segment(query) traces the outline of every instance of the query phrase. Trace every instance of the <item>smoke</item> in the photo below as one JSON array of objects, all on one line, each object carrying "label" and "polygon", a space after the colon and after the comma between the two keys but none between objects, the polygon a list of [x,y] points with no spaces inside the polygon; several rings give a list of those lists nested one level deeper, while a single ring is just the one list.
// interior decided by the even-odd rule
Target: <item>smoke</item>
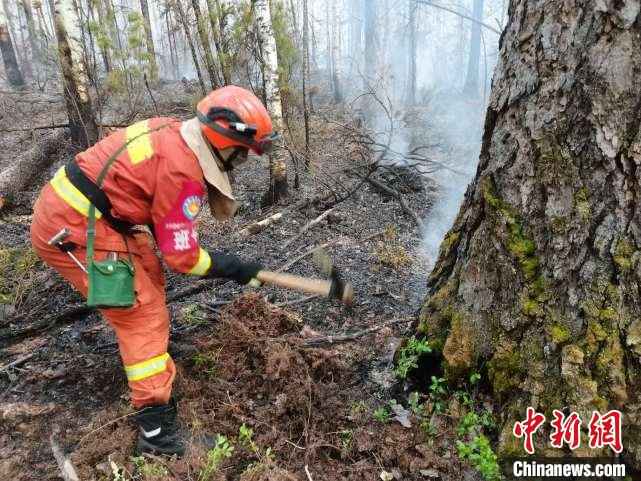
[{"label": "smoke", "polygon": [[432,126],[435,135],[439,137],[439,144],[445,147],[438,154],[437,161],[443,164],[443,168],[429,175],[430,179],[437,185],[437,193],[434,204],[425,220],[425,230],[423,234],[423,251],[431,268],[437,260],[440,243],[451,226],[459,210],[466,188],[473,178],[478,162],[481,140],[482,115],[483,111],[482,104],[462,100],[460,96],[446,95],[439,100],[433,113]]}]

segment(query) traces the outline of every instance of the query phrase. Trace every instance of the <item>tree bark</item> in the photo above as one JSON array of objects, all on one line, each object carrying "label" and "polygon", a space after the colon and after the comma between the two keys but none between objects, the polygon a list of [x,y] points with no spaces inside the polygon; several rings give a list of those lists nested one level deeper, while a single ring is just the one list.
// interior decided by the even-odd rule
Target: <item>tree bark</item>
[{"label": "tree bark", "polygon": [[305,163],[308,168],[310,162],[309,155],[310,138],[309,119],[308,93],[309,69],[309,25],[308,0],[303,0],[303,61],[302,84],[303,106],[304,125],[305,137],[305,148],[306,156]]},{"label": "tree bark", "polygon": [[[466,378],[470,372],[479,371],[495,397],[495,413],[500,418],[499,455],[522,455],[523,444],[511,434],[515,422],[523,420],[527,405],[550,416],[552,410],[566,407],[580,414],[585,429],[593,411],[623,410],[624,459],[637,468],[641,467],[641,400],[638,387],[641,382],[641,306],[638,301],[641,281],[641,168],[641,116],[641,55],[639,2],[634,0],[610,1],[512,0],[509,10],[509,20],[503,36],[486,117],[479,165],[474,182],[469,187],[454,225],[441,244],[439,258],[428,281],[428,295],[421,311],[418,329],[442,355],[445,375],[452,383]],[[548,445],[546,427],[536,434],[537,455],[559,454]],[[571,452],[575,456],[610,455],[610,451],[589,450],[584,437],[581,448]]]},{"label": "tree bark", "polygon": [[[269,0],[254,0],[253,6],[254,10],[254,16],[259,36],[263,58],[264,82],[264,88],[267,108],[270,114],[275,130],[281,132],[283,125],[283,112],[280,89],[278,83],[278,58],[276,44],[272,24]],[[265,204],[276,203],[288,196],[287,171],[285,162],[277,157],[278,153],[272,153],[270,157],[270,184]]]},{"label": "tree bark", "polygon": [[146,37],[147,52],[149,56],[150,68],[150,77],[153,82],[157,81],[158,77],[158,68],[156,56],[150,17],[148,4],[148,0],[140,0],[140,3]]},{"label": "tree bark", "polygon": [[34,60],[39,63],[42,61],[41,49],[40,46],[36,31],[31,2],[31,0],[22,0],[21,3],[25,15],[27,26],[28,34],[28,38]]},{"label": "tree bark", "polygon": [[483,12],[484,0],[474,0],[473,9],[473,18],[477,21],[472,23],[471,30],[470,48],[468,60],[467,74],[463,90],[463,93],[470,98],[478,98],[479,94],[479,76],[480,54],[481,30],[481,24],[483,17]]},{"label": "tree bark", "polygon": [[224,35],[225,19],[226,12],[225,3],[221,4],[220,0],[207,0],[210,23],[219,62],[225,86],[231,84],[231,72],[229,58],[229,53],[226,48],[223,39]]},{"label": "tree bark", "polygon": [[104,67],[107,73],[111,72],[112,68],[112,63],[109,43],[111,42],[111,36],[107,34],[110,30],[107,26],[107,12],[105,9],[104,0],[95,0],[95,5],[97,12],[99,24],[99,29],[98,42]]},{"label": "tree bark", "polygon": [[3,2],[0,1],[0,52],[2,55],[3,63],[8,82],[11,86],[18,87],[24,86],[24,79],[18,65],[16,54],[9,31],[7,14],[5,11]]},{"label": "tree bark", "polygon": [[198,56],[196,50],[190,31],[190,27],[184,10],[181,3],[181,0],[174,0],[173,4],[176,9],[179,18],[182,24],[185,35],[187,39],[191,54],[203,96],[207,91],[198,61]]},{"label": "tree bark", "polygon": [[217,89],[220,85],[209,40],[205,25],[205,19],[203,18],[199,3],[199,0],[190,0],[194,11],[198,33],[204,53],[206,69],[207,69],[212,89]]},{"label": "tree bark", "polygon": [[78,24],[78,20],[72,0],[56,0],[54,6],[54,22],[58,46],[58,54],[63,78],[64,92],[72,139],[83,147],[88,147],[98,140],[98,129],[89,92],[89,85],[81,40],[81,34]]}]

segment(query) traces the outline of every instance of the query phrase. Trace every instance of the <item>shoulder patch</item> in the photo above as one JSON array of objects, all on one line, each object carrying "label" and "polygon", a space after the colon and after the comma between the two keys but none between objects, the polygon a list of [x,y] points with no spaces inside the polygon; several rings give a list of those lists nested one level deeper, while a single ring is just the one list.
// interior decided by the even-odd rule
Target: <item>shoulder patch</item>
[{"label": "shoulder patch", "polygon": [[198,181],[189,181],[184,183],[181,191],[174,205],[163,219],[155,226],[156,236],[160,251],[164,254],[172,254],[195,251],[199,250],[196,218],[200,212],[204,193],[204,186]]}]

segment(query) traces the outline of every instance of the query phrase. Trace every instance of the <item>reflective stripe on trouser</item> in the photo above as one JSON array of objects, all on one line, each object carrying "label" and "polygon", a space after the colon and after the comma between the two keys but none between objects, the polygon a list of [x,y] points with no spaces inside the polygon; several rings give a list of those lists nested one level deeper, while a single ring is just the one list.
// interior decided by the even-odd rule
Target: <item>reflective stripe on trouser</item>
[{"label": "reflective stripe on trouser", "polygon": [[[169,316],[165,303],[164,278],[159,260],[153,251],[148,239],[142,235],[135,238],[140,255],[134,255],[136,302],[132,308],[103,309],[100,311],[115,331],[118,341],[121,357],[124,365],[135,370],[125,373],[134,375],[129,378],[132,402],[136,408],[150,405],[165,404],[169,401],[172,385],[175,375],[175,365],[167,353],[169,330]],[[86,276],[67,255],[56,248],[47,245],[47,240],[55,233],[55,229],[39,216],[36,203],[31,230],[32,243],[35,250],[44,261],[56,270],[86,297],[87,285]],[[78,247],[73,253],[84,263],[85,261],[85,248]],[[107,257],[108,252],[96,250],[97,261]]]}]

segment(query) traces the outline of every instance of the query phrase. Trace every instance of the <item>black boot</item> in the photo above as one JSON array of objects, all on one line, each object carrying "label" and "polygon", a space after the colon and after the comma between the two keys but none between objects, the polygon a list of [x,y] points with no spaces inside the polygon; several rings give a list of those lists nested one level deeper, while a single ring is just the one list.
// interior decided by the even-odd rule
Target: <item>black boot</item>
[{"label": "black boot", "polygon": [[171,404],[147,407],[134,416],[134,419],[140,428],[137,444],[137,454],[147,453],[182,456],[185,451],[185,441],[178,429],[176,417],[176,409],[175,405],[172,401]]}]

